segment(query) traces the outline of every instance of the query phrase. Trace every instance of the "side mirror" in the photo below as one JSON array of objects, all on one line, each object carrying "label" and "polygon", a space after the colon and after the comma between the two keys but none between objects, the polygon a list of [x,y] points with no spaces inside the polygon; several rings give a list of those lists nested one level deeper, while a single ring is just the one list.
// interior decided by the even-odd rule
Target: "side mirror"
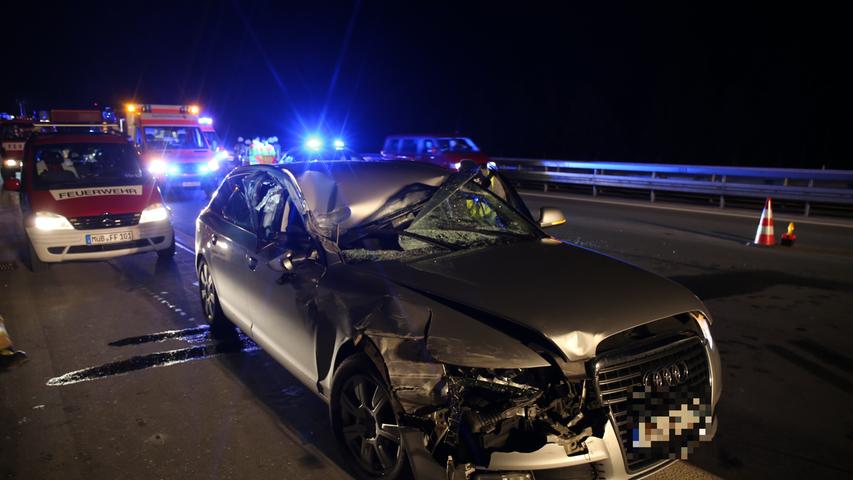
[{"label": "side mirror", "polygon": [[288,273],[294,270],[293,250],[286,250],[284,253],[274,258],[268,262],[269,268],[277,272]]},{"label": "side mirror", "polygon": [[276,257],[268,262],[268,266],[274,271],[284,273],[292,273],[299,264],[309,259],[311,257],[304,255],[297,255],[291,250],[286,250],[284,253]]},{"label": "side mirror", "polygon": [[548,228],[566,223],[566,219],[564,214],[559,208],[551,207],[542,207],[540,209],[539,224],[540,228]]},{"label": "side mirror", "polygon": [[21,187],[21,183],[19,179],[11,177],[9,177],[4,180],[3,185],[3,189],[7,191],[20,191]]}]

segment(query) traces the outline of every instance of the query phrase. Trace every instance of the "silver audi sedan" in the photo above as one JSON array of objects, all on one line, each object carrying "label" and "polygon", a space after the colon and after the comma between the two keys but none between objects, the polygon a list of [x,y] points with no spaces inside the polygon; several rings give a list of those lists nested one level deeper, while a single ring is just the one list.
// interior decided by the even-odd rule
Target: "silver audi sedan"
[{"label": "silver audi sedan", "polygon": [[664,278],[587,249],[552,238],[542,230],[566,221],[559,209],[543,208],[535,219],[512,186],[494,169],[473,166],[456,172],[425,164],[393,161],[338,161],[243,167],[231,172],[197,219],[195,245],[201,302],[213,332],[233,336],[236,325],[329,405],[331,425],[353,475],[365,479],[426,478],[624,478],[645,475],[671,464],[714,436],[721,381],[719,353],[710,332],[711,318],[704,304],[688,290]]}]

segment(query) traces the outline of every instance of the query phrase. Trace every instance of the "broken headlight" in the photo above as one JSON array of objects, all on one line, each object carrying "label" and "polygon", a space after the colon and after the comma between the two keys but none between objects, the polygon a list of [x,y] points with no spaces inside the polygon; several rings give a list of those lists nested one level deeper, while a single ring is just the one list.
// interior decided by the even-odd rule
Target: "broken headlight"
[{"label": "broken headlight", "polygon": [[698,324],[704,337],[708,344],[708,347],[713,350],[714,348],[714,343],[710,328],[711,320],[703,314],[699,312],[694,312],[690,314]]},{"label": "broken headlight", "polygon": [[559,369],[552,367],[521,369],[482,369],[445,365],[446,373],[442,395],[446,400],[446,407],[436,409],[430,416],[435,429],[427,435],[426,444],[437,458],[447,458],[448,454],[458,460],[465,459],[476,464],[488,464],[490,453],[500,451],[513,451],[532,452],[550,442],[565,445],[568,454],[582,448],[580,443],[593,432],[583,412],[586,387],[584,382],[568,381]]}]

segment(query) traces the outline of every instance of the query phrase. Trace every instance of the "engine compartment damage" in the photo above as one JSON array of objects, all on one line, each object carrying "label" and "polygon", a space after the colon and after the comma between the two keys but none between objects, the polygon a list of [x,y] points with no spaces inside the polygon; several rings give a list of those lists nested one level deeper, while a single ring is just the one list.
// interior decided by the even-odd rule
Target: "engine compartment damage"
[{"label": "engine compartment damage", "polygon": [[461,473],[490,468],[494,453],[533,453],[548,445],[560,446],[568,457],[588,453],[584,442],[591,437],[602,438],[608,418],[606,412],[590,398],[588,380],[576,377],[569,378],[564,369],[554,362],[543,361],[544,365],[530,368],[482,368],[451,365],[433,357],[428,346],[428,335],[400,335],[368,329],[364,329],[362,341],[368,346],[365,350],[377,365],[384,365],[388,383],[399,408],[400,427],[415,469],[445,467],[449,478],[453,478],[451,472]]}]

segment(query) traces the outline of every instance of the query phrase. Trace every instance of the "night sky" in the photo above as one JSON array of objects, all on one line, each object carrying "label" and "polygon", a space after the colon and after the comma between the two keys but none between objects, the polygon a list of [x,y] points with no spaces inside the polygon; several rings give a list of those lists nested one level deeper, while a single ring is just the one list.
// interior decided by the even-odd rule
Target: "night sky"
[{"label": "night sky", "polygon": [[298,143],[307,133],[317,131],[343,136],[359,150],[377,152],[386,133],[462,132],[496,155],[567,159],[842,168],[852,168],[853,86],[849,16],[844,12],[775,4],[747,8],[746,3],[693,5],[634,2],[626,6],[523,2],[294,2],[215,0],[206,2],[6,2],[2,5],[3,29],[0,111],[17,112],[16,99],[25,99],[29,108],[77,107],[96,102],[119,106],[132,99],[144,103],[199,103],[215,117],[217,128],[225,137],[278,135],[286,144]]}]

